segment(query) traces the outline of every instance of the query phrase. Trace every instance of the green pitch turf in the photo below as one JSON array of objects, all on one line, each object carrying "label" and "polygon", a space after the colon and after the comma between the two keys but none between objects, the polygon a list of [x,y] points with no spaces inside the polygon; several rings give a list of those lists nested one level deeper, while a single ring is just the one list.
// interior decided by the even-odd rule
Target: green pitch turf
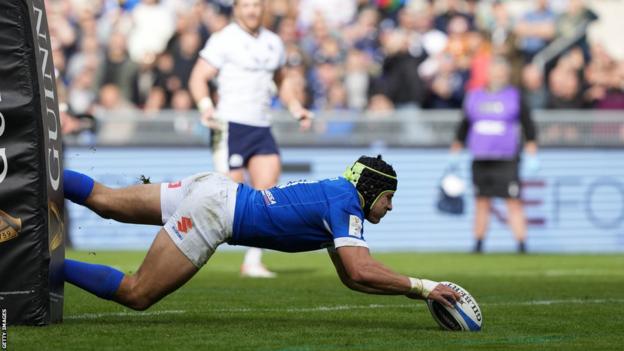
[{"label": "green pitch turf", "polygon": [[[391,253],[374,255],[381,261],[400,272],[432,279],[454,281],[468,289],[481,305],[484,317],[484,330],[477,333],[444,332],[437,327],[423,302],[400,297],[374,296],[351,291],[341,285],[326,254],[322,253],[295,254],[265,253],[265,262],[279,273],[278,279],[264,280],[240,279],[238,273],[242,252],[220,252],[188,284],[145,312],[135,312],[88,294],[66,284],[65,319],[62,324],[45,327],[10,327],[8,331],[8,350],[285,350],[292,351],[338,350],[624,350],[624,256],[512,255],[490,255]],[[114,265],[126,272],[134,271],[142,260],[143,252],[68,252],[70,258]]]}]

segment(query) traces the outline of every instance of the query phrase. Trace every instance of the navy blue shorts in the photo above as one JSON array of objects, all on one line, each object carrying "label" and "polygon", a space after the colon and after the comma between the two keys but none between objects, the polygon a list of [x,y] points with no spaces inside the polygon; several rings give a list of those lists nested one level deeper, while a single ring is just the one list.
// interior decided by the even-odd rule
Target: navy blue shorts
[{"label": "navy blue shorts", "polygon": [[256,155],[270,155],[274,154],[279,155],[279,150],[271,132],[270,127],[259,127],[246,125],[232,122],[228,122],[227,126],[224,130],[220,131],[213,130],[211,141],[213,154],[213,158],[215,169],[219,172],[225,173],[229,171],[247,167],[249,160]]}]

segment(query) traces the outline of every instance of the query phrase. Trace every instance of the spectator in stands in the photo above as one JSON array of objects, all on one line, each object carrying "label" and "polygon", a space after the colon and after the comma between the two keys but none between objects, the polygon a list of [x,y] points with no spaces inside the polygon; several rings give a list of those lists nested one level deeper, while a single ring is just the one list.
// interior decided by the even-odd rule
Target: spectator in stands
[{"label": "spectator in stands", "polygon": [[297,3],[289,0],[275,0],[267,2],[267,10],[264,16],[264,26],[276,32],[281,25],[284,20],[292,22],[296,31],[296,21],[295,21],[297,14]]},{"label": "spectator in stands", "polygon": [[96,96],[94,87],[95,85],[95,68],[85,67],[83,71],[79,73],[70,85],[67,100],[70,110],[77,114],[88,114],[92,113],[93,104],[96,100]]},{"label": "spectator in stands", "polygon": [[380,62],[383,54],[380,50],[379,37],[379,14],[375,8],[371,7],[366,7],[359,12],[356,22],[342,30],[344,41],[351,47],[362,51],[370,57],[375,59]]},{"label": "spectator in stands", "polygon": [[471,37],[467,20],[464,17],[456,16],[450,19],[447,32],[448,34],[448,42],[445,51],[452,56],[457,69],[463,71],[467,71],[470,66],[472,55],[470,44],[470,39]]},{"label": "spectator in stands", "polygon": [[491,34],[490,39],[492,46],[492,53],[496,56],[502,56],[511,63],[511,83],[516,86],[521,86],[521,77],[524,61],[520,52],[516,44],[518,40],[513,30],[514,26],[514,20],[509,11],[507,4],[499,0],[493,3],[492,8],[494,17],[489,30]]},{"label": "spectator in stands", "polygon": [[541,50],[555,37],[556,27],[556,14],[550,9],[548,0],[534,0],[535,8],[524,15],[514,26],[514,31],[520,42],[519,46],[524,56],[524,62],[530,62],[535,55]]},{"label": "spectator in stands", "polygon": [[221,30],[230,23],[229,15],[229,11],[226,7],[213,4],[207,4],[203,7],[203,11],[200,12],[200,19],[201,25],[200,29],[202,42],[205,42],[212,33],[215,33]]},{"label": "spectator in stands", "polygon": [[585,107],[581,90],[581,83],[578,74],[573,69],[562,64],[560,64],[552,70],[549,75],[549,96],[547,106],[550,109],[579,109]]},{"label": "spectator in stands", "polygon": [[314,65],[312,69],[309,78],[312,102],[311,105],[314,109],[325,109],[328,101],[329,88],[342,80],[342,72],[340,62],[337,57],[330,56],[318,55],[314,60]]},{"label": "spectator in stands", "polygon": [[312,26],[309,31],[306,31],[299,44],[301,48],[306,56],[313,57],[315,53],[319,48],[323,42],[337,36],[328,25],[324,17],[319,15],[315,17]]},{"label": "spectator in stands", "polygon": [[[184,88],[185,83],[183,83],[181,77],[178,76],[174,70],[175,66],[174,56],[167,52],[165,52],[158,56],[156,63],[156,79],[149,95],[151,98],[157,95],[164,94],[164,105],[161,106],[160,109],[169,107],[171,98],[176,91]],[[155,109],[158,105],[150,101],[145,103],[150,106]],[[158,93],[153,91],[158,90]]]},{"label": "spectator in stands", "polygon": [[[434,77],[468,75],[467,91],[483,87],[491,55],[504,55],[513,63],[512,83],[523,84],[530,106],[543,106],[543,91],[553,66],[573,64],[578,84],[582,99],[567,102],[562,84],[555,84],[555,92],[548,99],[551,107],[573,107],[578,103],[599,108],[619,108],[622,92],[613,58],[610,68],[601,69],[591,61],[586,39],[588,25],[597,18],[587,1],[577,0],[558,1],[532,0],[533,9],[524,14],[514,12],[519,6],[511,6],[511,1],[494,0],[484,1],[448,0],[442,1],[416,0],[393,2],[359,0],[337,1],[306,0],[299,3],[289,0],[275,0],[267,4],[266,24],[277,30],[285,45],[299,48],[303,64],[294,66],[304,95],[315,96],[318,108],[325,108],[333,81],[328,85],[319,84],[319,62],[333,61],[322,69],[324,78],[335,76],[345,86],[349,108],[361,109],[367,106],[389,110],[394,106],[423,105],[419,86],[424,82],[425,96],[444,93],[442,82],[432,92]],[[185,89],[189,68],[199,49],[197,45],[228,24],[232,0],[146,0],[118,1],[56,0],[47,3],[48,19],[55,63],[59,71],[58,77],[68,88],[72,103],[87,111],[98,94],[97,88],[108,83],[117,85],[122,95],[139,107],[153,111],[172,107],[172,97],[180,89]],[[407,38],[407,48],[398,55],[383,48],[381,42],[402,35]],[[454,56],[454,70],[439,75],[440,53],[445,49]],[[157,72],[155,60],[164,54],[173,56],[173,69]],[[93,86],[84,87],[85,80],[78,75],[95,68],[97,73]],[[327,48],[339,48],[339,55],[329,57],[325,52]],[[578,50],[566,53],[579,42],[584,57],[579,59]],[[523,67],[531,61],[539,68]],[[561,19],[555,19],[554,13],[562,13]],[[587,62],[587,70],[577,64]],[[544,72],[541,84],[539,72]],[[284,108],[277,102],[273,107]],[[562,76],[562,70],[553,74]]]},{"label": "spectator in stands", "polygon": [[298,21],[299,27],[305,30],[315,23],[317,17],[320,16],[324,18],[330,28],[339,28],[351,22],[355,17],[357,8],[356,5],[356,0],[299,0],[299,14]]},{"label": "spectator in stands", "polygon": [[451,152],[456,155],[466,144],[473,158],[472,167],[472,176],[476,198],[474,230],[475,242],[474,252],[481,253],[483,249],[483,243],[488,227],[492,198],[500,197],[505,199],[508,211],[508,223],[517,241],[519,253],[524,253],[526,249],[526,220],[523,210],[521,198],[521,186],[519,176],[519,163],[521,139],[517,126],[521,126],[527,141],[524,147],[527,156],[527,165],[536,171],[537,161],[536,130],[528,107],[522,102],[520,90],[510,85],[511,66],[503,57],[497,57],[492,60],[486,89],[480,89],[469,93],[463,109],[464,116],[457,130],[456,138],[451,147]]},{"label": "spectator in stands", "polygon": [[367,105],[369,85],[371,84],[370,75],[368,69],[371,59],[365,52],[356,49],[352,49],[347,56],[345,68],[345,75],[344,79],[348,102],[347,103],[349,108],[357,110],[363,110]]},{"label": "spectator in stands", "polygon": [[279,21],[277,28],[277,33],[284,43],[285,47],[286,46],[298,45],[299,36],[296,25],[296,21],[294,19],[289,17],[285,17]]},{"label": "spectator in stands", "polygon": [[342,80],[343,74],[342,66],[345,60],[346,54],[341,42],[334,36],[325,36],[323,40],[317,43],[318,45],[317,49],[313,52],[312,57],[313,67],[310,68],[309,81],[311,90],[312,108],[325,109],[328,99],[329,88],[333,85]]},{"label": "spectator in stands", "polygon": [[106,51],[106,55],[100,68],[99,77],[99,86],[101,87],[108,84],[112,84],[118,87],[123,98],[127,100],[131,100],[132,94],[133,78],[136,73],[137,67],[136,63],[131,60],[127,52],[127,43],[125,35],[118,31],[112,34],[107,44]]},{"label": "spectator in stands", "polygon": [[192,69],[197,58],[197,55],[201,45],[199,33],[194,30],[187,30],[179,35],[179,42],[171,49],[173,62],[173,67],[172,74],[180,80],[180,86],[183,90],[188,88],[188,81],[190,77]]},{"label": "spectator in stands", "polygon": [[335,81],[329,88],[327,96],[327,102],[324,109],[333,111],[348,110],[348,100],[347,91],[344,84],[340,81]]},{"label": "spectator in stands", "polygon": [[557,19],[556,29],[557,35],[561,41],[565,41],[569,46],[576,45],[580,47],[583,51],[584,56],[587,60],[589,57],[589,47],[586,34],[589,24],[599,18],[593,11],[586,7],[583,0],[568,0],[568,4],[564,13]]},{"label": "spectator in stands", "polygon": [[89,35],[81,38],[78,52],[71,56],[67,63],[67,67],[66,74],[69,81],[73,80],[86,69],[90,69],[94,70],[97,69],[102,61],[102,55],[100,51],[99,44],[97,37],[93,35]]},{"label": "spectator in stands", "polygon": [[142,61],[146,55],[155,55],[164,51],[167,43],[174,33],[175,29],[175,20],[174,13],[159,0],[143,0],[132,11],[133,26],[129,36],[129,43],[128,47],[130,55],[134,61]]},{"label": "spectator in stands", "polygon": [[624,60],[617,61],[611,58],[604,47],[595,43],[592,47],[592,59],[585,71],[588,82],[591,86],[586,93],[586,98],[595,108],[602,109],[624,109]]},{"label": "spectator in stands", "polygon": [[99,115],[119,117],[127,116],[128,114],[136,111],[135,107],[127,100],[125,98],[117,85],[109,83],[104,85],[100,88],[97,107],[98,108],[104,110]]},{"label": "spectator in stands", "polygon": [[372,116],[379,117],[390,117],[394,111],[394,106],[391,100],[386,96],[380,93],[374,93],[369,100],[368,111]]},{"label": "spectator in stands", "polygon": [[544,75],[542,70],[537,65],[529,64],[523,68],[522,83],[524,97],[527,104],[531,109],[542,109],[546,107],[548,100],[548,92],[544,83]]},{"label": "spectator in stands", "polygon": [[466,20],[470,29],[474,28],[474,14],[469,13],[466,11],[465,2],[460,0],[446,0],[445,10],[441,13],[435,17],[435,28],[443,32],[447,32],[449,23],[453,17],[460,16]]},{"label": "spectator in stands", "polygon": [[472,58],[470,64],[469,80],[466,84],[466,91],[471,91],[476,89],[483,88],[487,85],[489,67],[493,53],[491,41],[487,38],[485,33],[479,32],[471,32],[468,39],[468,43],[470,54]]},{"label": "spectator in stands", "polygon": [[460,108],[464,97],[465,87],[467,80],[467,72],[458,69],[453,56],[445,52],[438,57],[439,65],[438,70],[432,79],[430,85],[431,92],[428,100],[431,108],[438,109],[445,109]]},{"label": "spectator in stands", "polygon": [[382,67],[382,74],[378,81],[378,91],[389,99],[395,107],[415,106],[420,108],[423,104],[426,96],[427,90],[426,84],[421,78],[418,72],[418,66],[424,59],[424,55],[415,58],[409,51],[409,40],[407,31],[397,30],[392,30],[382,34],[382,45],[385,57]]},{"label": "spectator in stands", "polygon": [[156,81],[157,73],[155,67],[155,55],[147,55],[139,62],[137,71],[133,79],[132,102],[136,105],[140,107],[144,106]]},{"label": "spectator in stands", "polygon": [[180,89],[175,92],[172,97],[171,102],[171,109],[178,112],[185,111],[190,111],[194,109],[194,105],[193,100],[188,90],[184,89]]},{"label": "spectator in stands", "polygon": [[435,56],[444,50],[447,46],[448,42],[448,38],[445,32],[439,30],[434,27],[434,22],[433,10],[430,4],[422,2],[412,2],[404,11],[413,18],[413,34],[410,40],[410,52],[415,56],[420,56],[421,49],[427,57]]}]

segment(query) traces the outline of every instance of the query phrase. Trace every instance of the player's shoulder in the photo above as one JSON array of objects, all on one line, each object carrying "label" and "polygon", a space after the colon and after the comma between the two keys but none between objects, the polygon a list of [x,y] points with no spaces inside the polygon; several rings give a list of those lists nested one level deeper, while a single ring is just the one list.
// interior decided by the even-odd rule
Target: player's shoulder
[{"label": "player's shoulder", "polygon": [[281,38],[276,33],[269,29],[264,27],[262,27],[261,30],[261,35],[267,39],[270,40],[276,40],[281,42]]},{"label": "player's shoulder", "polygon": [[217,31],[211,34],[210,40],[224,41],[224,42],[232,39],[240,34],[240,29],[237,24],[233,23],[230,23],[218,31]]},{"label": "player's shoulder", "polygon": [[325,179],[320,182],[325,189],[329,197],[346,197],[357,196],[357,192],[354,185],[345,178],[343,177],[337,177]]},{"label": "player's shoulder", "polygon": [[261,29],[262,40],[279,46],[282,47],[284,46],[283,43],[282,39],[275,33],[269,29],[265,28]]}]

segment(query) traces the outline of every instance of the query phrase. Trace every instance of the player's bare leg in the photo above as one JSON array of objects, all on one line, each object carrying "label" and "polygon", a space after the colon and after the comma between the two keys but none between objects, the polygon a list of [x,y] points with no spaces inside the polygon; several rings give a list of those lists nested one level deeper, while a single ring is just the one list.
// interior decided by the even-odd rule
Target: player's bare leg
[{"label": "player's bare leg", "polygon": [[522,203],[521,199],[507,199],[506,203],[508,211],[508,222],[514,236],[518,243],[518,251],[522,253],[526,252],[526,241],[527,225]]},{"label": "player's bare leg", "polygon": [[252,187],[259,190],[271,188],[277,184],[281,171],[281,164],[279,155],[275,154],[269,155],[256,155],[249,159],[248,170]]},{"label": "player's bare leg", "polygon": [[[267,189],[276,185],[281,171],[281,164],[279,156],[275,153],[270,155],[258,155],[254,156],[249,160],[248,169],[252,187],[256,189]],[[262,263],[262,250],[257,248],[249,248],[246,253],[244,259],[241,269],[242,276],[267,278],[276,277],[275,273],[268,270]]]},{"label": "player's bare leg", "polygon": [[75,203],[89,208],[104,218],[110,218],[122,222],[130,223],[162,225],[160,194],[160,184],[142,184],[119,189],[114,189],[96,182],[90,177],[84,174],[70,170],[64,170],[64,194],[67,199]]},{"label": "player's bare leg", "polygon": [[65,280],[81,288],[102,298],[115,301],[123,305],[136,310],[145,310],[164,297],[177,289],[190,279],[199,269],[178,249],[163,227],[158,233],[138,271],[131,275],[127,275],[109,266],[93,264],[66,259],[63,268]]},{"label": "player's bare leg", "polygon": [[478,253],[482,252],[482,244],[486,234],[488,228],[491,206],[491,199],[486,197],[476,197],[475,204],[474,234],[476,242],[474,252]]},{"label": "player's bare leg", "polygon": [[199,269],[177,248],[165,230],[161,229],[158,233],[139,269],[133,274],[124,277],[113,299],[126,306],[136,310],[144,310],[154,304],[167,295],[176,290],[188,281]]},{"label": "player's bare leg", "polygon": [[162,225],[161,207],[160,198],[160,184],[142,184],[116,189],[107,187],[99,183],[95,183],[91,194],[86,200],[84,205],[102,217],[116,220],[120,222],[140,224]]},{"label": "player's bare leg", "polygon": [[241,169],[230,170],[228,173],[228,177],[234,181],[235,182],[240,183],[244,183],[245,181],[244,173],[244,169],[241,168]]}]

